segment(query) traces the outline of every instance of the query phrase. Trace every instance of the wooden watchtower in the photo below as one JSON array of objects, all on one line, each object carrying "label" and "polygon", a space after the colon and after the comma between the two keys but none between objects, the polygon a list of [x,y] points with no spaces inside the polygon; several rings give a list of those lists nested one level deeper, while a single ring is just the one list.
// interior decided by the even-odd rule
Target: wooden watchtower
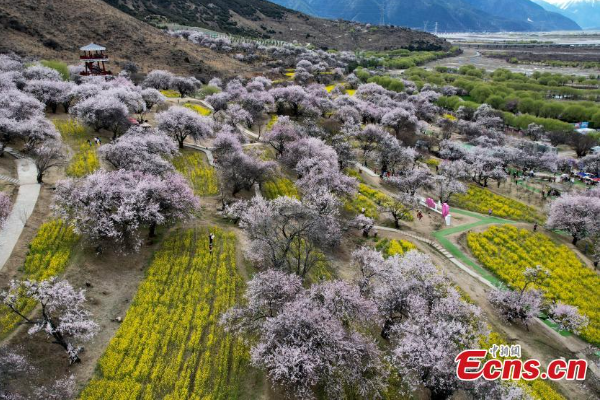
[{"label": "wooden watchtower", "polygon": [[80,59],[84,65],[84,70],[79,74],[86,76],[94,75],[101,76],[112,75],[111,71],[106,69],[106,64],[109,60],[105,52],[106,48],[96,44],[91,43],[88,45],[80,48]]}]

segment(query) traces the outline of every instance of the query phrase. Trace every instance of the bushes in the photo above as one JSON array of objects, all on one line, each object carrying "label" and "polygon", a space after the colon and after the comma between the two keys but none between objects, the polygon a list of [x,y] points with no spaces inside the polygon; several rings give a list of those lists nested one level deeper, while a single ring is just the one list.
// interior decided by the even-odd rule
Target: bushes
[{"label": "bushes", "polygon": [[[43,224],[30,244],[23,268],[23,279],[44,280],[62,273],[69,261],[72,250],[78,239],[72,228],[60,220],[53,220]],[[0,305],[0,339],[12,331],[21,321],[21,317],[9,310],[6,306]],[[21,304],[17,307],[22,314],[27,315],[34,309],[36,303],[30,299],[23,298]]]},{"label": "bushes", "polygon": [[46,67],[54,69],[60,73],[63,80],[65,81],[69,81],[70,77],[70,76],[67,64],[63,62],[54,60],[43,60],[39,63]]},{"label": "bushes", "polygon": [[215,169],[207,164],[202,153],[197,152],[184,152],[173,160],[173,164],[177,171],[187,178],[195,194],[199,196],[211,196],[219,193],[218,180]]},{"label": "bushes", "polygon": [[467,235],[467,243],[472,253],[482,264],[510,286],[514,288],[522,287],[524,283],[523,273],[525,269],[539,265],[550,272],[550,276],[541,287],[546,293],[545,297],[551,301],[559,301],[579,308],[580,312],[588,316],[590,323],[588,327],[583,330],[581,336],[592,344],[596,345],[600,344],[600,311],[597,306],[600,295],[600,277],[593,271],[584,265],[567,246],[555,244],[551,239],[540,233],[535,233],[507,225],[502,226],[493,226],[483,233],[471,233]]},{"label": "bushes", "polygon": [[[99,362],[97,373],[79,397],[84,400],[112,398],[110,399],[231,399],[239,397],[239,387],[249,356],[245,345],[225,332],[219,321],[220,315],[239,300],[243,283],[238,273],[236,263],[236,240],[234,234],[214,228],[188,230],[174,234],[167,239],[155,256],[124,320]],[[208,233],[215,233],[214,249],[209,252]]]},{"label": "bushes", "polygon": [[296,187],[292,181],[286,178],[278,178],[265,182],[262,186],[262,191],[265,198],[271,200],[282,196],[286,196],[295,198],[299,198],[298,192]]},{"label": "bushes", "polygon": [[492,209],[493,216],[510,219],[531,222],[542,222],[545,218],[533,208],[525,204],[509,198],[495,194],[487,189],[474,186],[470,186],[468,192],[464,194],[455,194],[452,199],[452,204],[461,208],[485,214],[487,214],[489,209]]},{"label": "bushes", "polygon": [[397,79],[391,78],[387,76],[373,76],[366,81],[369,83],[374,83],[378,84],[386,89],[393,91],[400,92],[404,91],[404,85],[402,81]]}]

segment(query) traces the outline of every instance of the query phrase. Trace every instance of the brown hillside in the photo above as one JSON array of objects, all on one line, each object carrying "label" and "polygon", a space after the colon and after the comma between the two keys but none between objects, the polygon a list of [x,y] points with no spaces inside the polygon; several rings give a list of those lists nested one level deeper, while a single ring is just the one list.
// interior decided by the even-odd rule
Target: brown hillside
[{"label": "brown hillside", "polygon": [[156,68],[167,69],[177,73],[193,74],[199,77],[204,78],[214,75],[227,75],[249,72],[249,67],[229,57],[169,36],[160,30],[136,19],[99,0],[0,0],[0,52],[13,51],[24,56],[32,56],[49,59],[59,59],[71,64],[78,63],[78,48],[93,41],[106,47],[112,60],[111,67],[117,71],[119,62],[130,60],[138,64],[144,72]]},{"label": "brown hillside", "polygon": [[446,49],[450,47],[448,42],[431,34],[398,27],[373,26],[340,20],[330,20],[313,17],[296,11],[291,10],[265,0],[104,0],[108,3],[142,20],[158,24],[171,23],[208,28],[212,30],[251,37],[310,43],[322,48],[332,48],[340,50],[384,50],[402,48],[408,48],[422,50],[435,50]]}]

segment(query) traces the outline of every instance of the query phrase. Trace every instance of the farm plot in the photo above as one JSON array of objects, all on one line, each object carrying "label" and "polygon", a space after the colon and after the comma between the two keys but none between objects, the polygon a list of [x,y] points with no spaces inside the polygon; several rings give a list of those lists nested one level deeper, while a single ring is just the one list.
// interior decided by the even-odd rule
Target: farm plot
[{"label": "farm plot", "polygon": [[[244,345],[225,332],[218,322],[221,314],[235,303],[241,292],[243,283],[236,269],[236,239],[234,234],[215,229],[192,229],[172,234],[156,254],[123,323],[99,362],[97,375],[82,392],[81,399],[234,399],[239,397],[239,383],[249,356]],[[214,250],[209,251],[208,232],[215,233]]]},{"label": "farm plot", "polygon": [[542,215],[532,207],[518,201],[502,196],[496,194],[487,189],[474,186],[470,186],[467,193],[454,195],[452,202],[454,205],[464,209],[485,214],[491,209],[493,215],[497,217],[529,222],[540,221],[544,219]]},{"label": "farm plot", "polygon": [[[66,267],[69,261],[73,247],[78,242],[78,236],[74,233],[72,228],[60,220],[53,220],[43,224],[30,244],[23,268],[23,279],[40,280],[44,280],[62,273]],[[4,337],[14,329],[22,321],[21,317],[10,311],[8,307],[0,304],[0,338]],[[17,307],[20,313],[27,316],[35,308],[36,302],[30,299],[23,297]]]},{"label": "farm plot", "polygon": [[581,337],[594,344],[600,343],[600,313],[597,306],[600,299],[600,277],[593,271],[585,266],[567,246],[556,244],[542,233],[535,233],[508,225],[491,227],[483,233],[471,233],[467,235],[467,244],[478,261],[510,286],[515,287],[522,287],[524,283],[523,273],[525,269],[539,265],[551,273],[542,288],[546,293],[546,299],[554,300],[578,307],[581,312],[589,317],[590,323],[588,327],[582,331]]}]

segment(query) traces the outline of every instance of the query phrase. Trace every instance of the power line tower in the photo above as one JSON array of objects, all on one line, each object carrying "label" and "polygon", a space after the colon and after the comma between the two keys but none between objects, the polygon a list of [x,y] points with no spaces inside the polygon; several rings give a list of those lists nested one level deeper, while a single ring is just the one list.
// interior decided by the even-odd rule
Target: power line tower
[{"label": "power line tower", "polygon": [[424,21],[424,27],[423,31],[426,32],[427,32],[428,21]]},{"label": "power line tower", "polygon": [[434,34],[437,35],[438,33],[438,22],[435,22],[435,27]]}]

